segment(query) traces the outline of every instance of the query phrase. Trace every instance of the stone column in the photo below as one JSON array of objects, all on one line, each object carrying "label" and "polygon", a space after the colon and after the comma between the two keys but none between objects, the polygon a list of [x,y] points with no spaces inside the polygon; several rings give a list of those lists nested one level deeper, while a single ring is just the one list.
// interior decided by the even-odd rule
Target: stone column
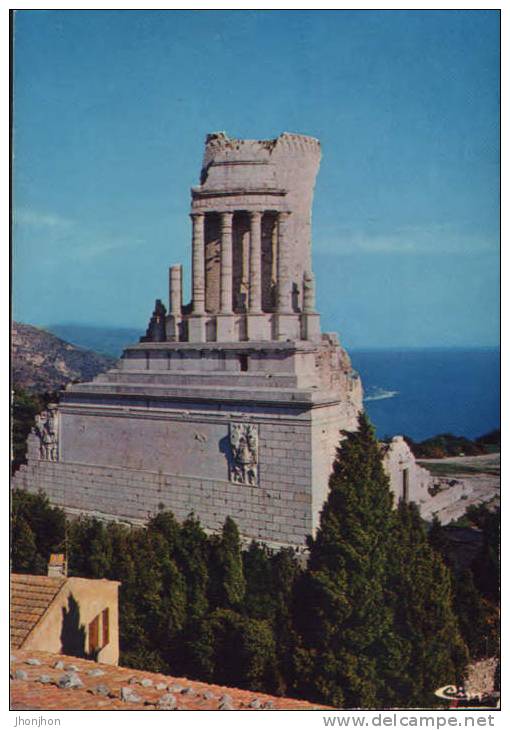
[{"label": "stone column", "polygon": [[202,342],[206,340],[205,327],[205,263],[204,240],[204,226],[205,218],[203,213],[191,213],[193,229],[192,236],[192,314],[188,320],[188,338],[190,342]]},{"label": "stone column", "polygon": [[233,267],[232,236],[233,212],[223,212],[221,215],[221,241],[220,264],[221,269],[220,278],[220,311],[216,319],[216,337],[217,341],[226,342],[231,342],[236,340],[235,329],[235,322],[233,312]]},{"label": "stone column", "polygon": [[192,242],[192,291],[193,313],[200,315],[205,313],[205,269],[204,246],[204,213],[191,213],[193,227]]},{"label": "stone column", "polygon": [[220,291],[220,314],[232,314],[232,278],[233,274],[232,263],[232,231],[233,213],[229,212],[221,213],[221,268]]},{"label": "stone column", "polygon": [[263,213],[260,211],[252,211],[250,214],[250,255],[249,296],[249,303],[246,333],[248,340],[255,341],[267,340],[271,339],[270,323],[270,315],[262,313],[262,276],[261,245],[262,233],[261,226]]},{"label": "stone column", "polygon": [[182,298],[182,264],[170,266],[169,273],[169,302],[170,314],[177,316],[181,316]]},{"label": "stone column", "polygon": [[291,298],[290,256],[289,245],[287,238],[287,223],[290,214],[286,212],[280,212],[278,215],[278,250],[277,273],[277,313],[289,314],[292,313]]},{"label": "stone column", "polygon": [[250,212],[250,269],[249,292],[249,310],[250,314],[258,314],[262,312],[261,303],[261,232],[262,212],[258,211]]},{"label": "stone column", "polygon": [[315,283],[313,274],[309,271],[305,271],[303,275],[303,313],[315,313]]},{"label": "stone column", "polygon": [[305,271],[303,277],[303,311],[301,315],[301,333],[302,339],[309,340],[315,340],[317,341],[321,339],[320,322],[320,317],[315,308],[315,282],[313,274],[309,271]]},{"label": "stone column", "polygon": [[277,268],[277,290],[276,323],[276,336],[278,340],[284,341],[301,339],[301,331],[299,317],[292,309],[292,287],[290,242],[288,238],[287,225],[290,213],[281,211],[278,215],[278,245]]},{"label": "stone column", "polygon": [[182,265],[178,264],[170,267],[169,272],[169,313],[166,319],[166,339],[172,341],[179,341],[179,327],[182,317]]}]

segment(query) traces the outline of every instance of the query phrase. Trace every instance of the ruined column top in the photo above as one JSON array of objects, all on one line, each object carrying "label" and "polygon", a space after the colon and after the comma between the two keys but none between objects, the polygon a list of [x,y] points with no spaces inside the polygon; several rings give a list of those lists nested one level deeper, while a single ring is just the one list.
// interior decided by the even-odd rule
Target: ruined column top
[{"label": "ruined column top", "polygon": [[203,163],[204,168],[212,162],[216,163],[240,161],[261,162],[269,162],[274,153],[292,154],[299,153],[320,155],[321,146],[319,140],[310,136],[285,132],[273,139],[266,140],[238,139],[228,137],[225,132],[216,132],[206,135]]},{"label": "ruined column top", "polygon": [[[205,147],[199,186],[192,188],[192,196],[196,201],[202,198],[221,194],[236,195],[241,199],[235,201],[234,207],[248,201],[243,199],[244,194],[278,196],[284,196],[296,186],[295,180],[297,172],[303,172],[305,179],[309,178],[308,187],[312,187],[321,157],[321,149],[319,141],[313,137],[285,132],[276,138],[267,140],[231,139],[223,131],[206,135]],[[269,205],[269,200],[251,200],[256,205],[262,203],[262,207],[281,209],[282,203],[276,200],[274,205]]]}]

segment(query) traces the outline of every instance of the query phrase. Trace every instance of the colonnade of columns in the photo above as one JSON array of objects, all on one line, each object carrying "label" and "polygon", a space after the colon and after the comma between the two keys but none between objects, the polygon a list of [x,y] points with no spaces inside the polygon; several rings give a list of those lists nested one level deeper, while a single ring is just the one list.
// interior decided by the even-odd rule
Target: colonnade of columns
[{"label": "colonnade of columns", "polygon": [[[221,223],[220,262],[220,299],[219,315],[233,315],[233,237],[232,232],[234,212],[221,212],[220,215]],[[193,315],[205,315],[205,213],[192,213],[192,293]],[[261,256],[263,211],[250,211],[249,215],[250,221],[250,250],[248,314],[262,314],[262,260]],[[290,213],[280,211],[277,215],[278,245],[277,260],[277,292],[276,313],[292,314],[292,292],[290,272],[290,252],[286,243],[286,224]]]}]

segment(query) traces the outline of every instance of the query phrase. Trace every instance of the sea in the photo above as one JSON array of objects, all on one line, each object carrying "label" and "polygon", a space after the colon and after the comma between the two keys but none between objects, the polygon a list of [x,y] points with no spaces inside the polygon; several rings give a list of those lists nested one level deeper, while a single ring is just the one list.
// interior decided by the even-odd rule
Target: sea
[{"label": "sea", "polygon": [[496,348],[460,349],[430,348],[426,349],[364,350],[349,350],[353,366],[360,374],[363,384],[365,409],[375,427],[379,438],[405,433],[417,442],[443,432],[470,438],[475,438],[500,427],[500,351]]},{"label": "sea", "polygon": [[[379,438],[403,434],[419,441],[440,433],[449,433],[470,438],[476,438],[500,426],[500,354],[497,348],[456,349],[452,348],[428,348],[424,349],[348,349],[354,367],[360,374],[364,389],[366,410],[375,427]],[[137,341],[143,331],[137,329],[71,324],[53,324],[45,328],[68,342],[119,358],[124,346]]]}]

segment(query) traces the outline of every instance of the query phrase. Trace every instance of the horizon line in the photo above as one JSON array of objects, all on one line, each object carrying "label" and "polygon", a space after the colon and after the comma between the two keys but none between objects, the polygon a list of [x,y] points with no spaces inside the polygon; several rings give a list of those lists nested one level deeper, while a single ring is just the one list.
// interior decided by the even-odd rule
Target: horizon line
[{"label": "horizon line", "polygon": [[[473,343],[469,344],[424,344],[410,345],[402,344],[380,345],[368,344],[345,345],[341,340],[341,346],[345,349],[351,352],[360,351],[401,351],[424,350],[501,350],[501,343],[485,344],[477,344]],[[99,324],[90,323],[62,322],[47,324],[35,324],[11,318],[11,324],[17,323],[27,325],[51,332],[51,327],[69,327],[99,329],[114,331],[119,331],[136,330],[143,333],[146,328],[144,324],[139,326],[133,325]],[[334,330],[327,330],[324,332],[334,332]]]}]

